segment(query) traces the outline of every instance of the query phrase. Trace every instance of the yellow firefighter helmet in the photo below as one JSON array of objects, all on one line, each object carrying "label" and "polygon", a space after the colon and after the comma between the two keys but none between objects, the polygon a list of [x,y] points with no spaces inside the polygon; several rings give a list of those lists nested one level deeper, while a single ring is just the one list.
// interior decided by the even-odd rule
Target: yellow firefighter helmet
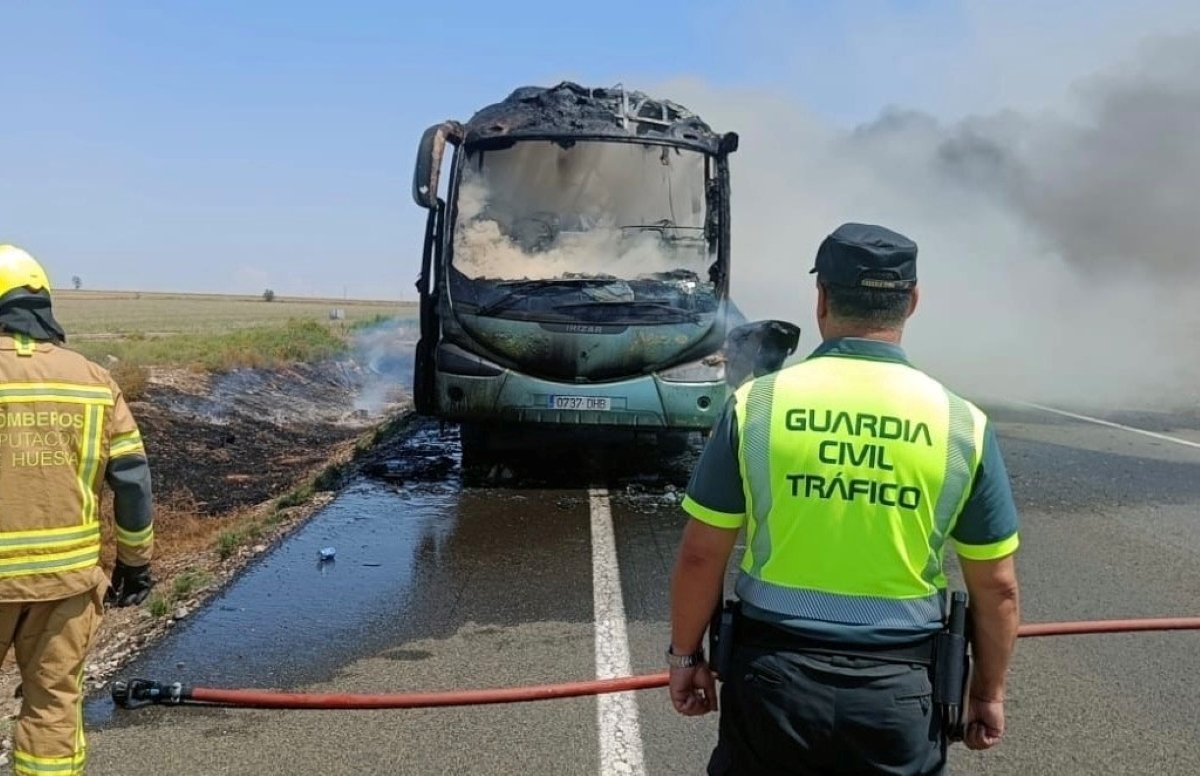
[{"label": "yellow firefighter helmet", "polygon": [[15,246],[0,243],[0,296],[19,288],[25,288],[35,291],[51,291],[50,283],[43,267],[27,252]]}]

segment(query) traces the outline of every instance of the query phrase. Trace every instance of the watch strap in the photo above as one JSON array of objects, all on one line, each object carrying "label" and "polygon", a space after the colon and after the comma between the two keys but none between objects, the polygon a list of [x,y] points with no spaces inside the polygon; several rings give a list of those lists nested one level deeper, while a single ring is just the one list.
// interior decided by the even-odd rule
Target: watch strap
[{"label": "watch strap", "polygon": [[672,648],[669,646],[666,652],[666,659],[667,663],[670,668],[690,668],[704,662],[705,657],[703,649],[699,649],[695,652],[690,654],[681,655],[674,653]]}]

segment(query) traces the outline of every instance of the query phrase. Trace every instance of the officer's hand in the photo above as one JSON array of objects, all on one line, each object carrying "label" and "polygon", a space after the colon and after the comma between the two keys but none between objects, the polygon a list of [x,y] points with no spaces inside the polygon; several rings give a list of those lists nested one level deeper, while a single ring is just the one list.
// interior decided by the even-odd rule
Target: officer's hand
[{"label": "officer's hand", "polygon": [[110,586],[105,597],[105,603],[110,606],[125,607],[138,604],[145,600],[155,583],[150,574],[150,568],[148,564],[143,566],[129,566],[118,561],[114,568]]},{"label": "officer's hand", "polygon": [[714,676],[706,663],[702,663],[690,668],[671,668],[669,686],[671,699],[677,712],[686,716],[699,716],[717,710],[718,706]]},{"label": "officer's hand", "polygon": [[964,742],[969,749],[976,750],[989,749],[1001,742],[1005,729],[1004,702],[979,699],[972,696],[969,702]]}]

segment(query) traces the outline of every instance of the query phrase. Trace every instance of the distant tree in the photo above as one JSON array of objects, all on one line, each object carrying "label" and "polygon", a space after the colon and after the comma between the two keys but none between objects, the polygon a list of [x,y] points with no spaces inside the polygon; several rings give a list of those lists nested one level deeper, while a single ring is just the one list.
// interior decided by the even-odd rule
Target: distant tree
[{"label": "distant tree", "polygon": [[82,287],[82,282],[81,278],[77,275],[71,277],[71,279],[74,289],[78,290]]},{"label": "distant tree", "polygon": [[264,301],[269,302],[274,301],[275,297],[275,292],[271,289],[268,288],[263,292],[262,297]]}]

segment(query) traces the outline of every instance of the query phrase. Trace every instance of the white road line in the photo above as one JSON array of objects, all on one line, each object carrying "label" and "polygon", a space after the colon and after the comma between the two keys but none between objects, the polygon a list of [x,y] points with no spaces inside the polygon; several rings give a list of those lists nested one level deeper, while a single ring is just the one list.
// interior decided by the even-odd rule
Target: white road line
[{"label": "white road line", "polygon": [[1013,403],[1041,410],[1047,412],[1095,424],[1109,427],[1189,447],[1200,449],[1200,443],[1195,442],[1114,422],[1079,414],[1031,402],[1017,401]]},{"label": "white road line", "polygon": [[[595,657],[597,678],[603,679],[631,675],[631,668],[622,591],[608,492],[604,489],[590,489],[590,501],[595,628]],[[645,767],[637,704],[633,692],[603,694],[597,696],[600,762],[600,775],[645,776]]]}]

